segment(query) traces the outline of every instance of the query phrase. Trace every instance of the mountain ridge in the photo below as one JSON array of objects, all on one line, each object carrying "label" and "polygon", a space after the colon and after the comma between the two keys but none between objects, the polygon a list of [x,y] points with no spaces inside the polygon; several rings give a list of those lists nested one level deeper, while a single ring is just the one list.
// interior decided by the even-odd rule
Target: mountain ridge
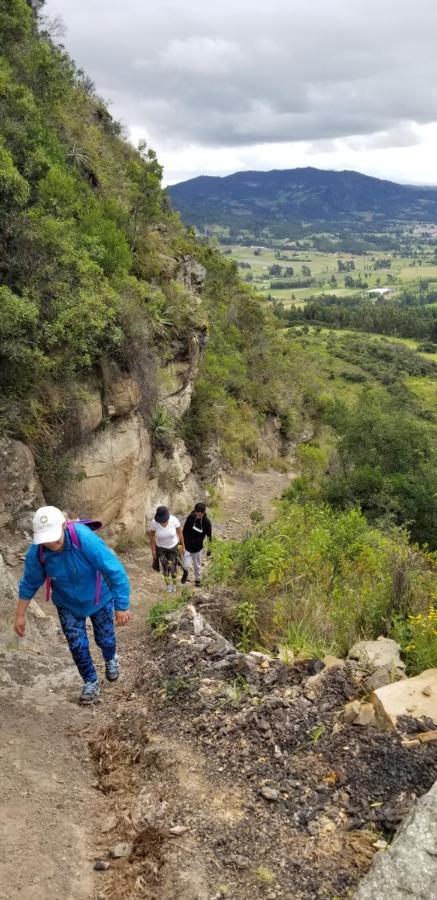
[{"label": "mountain ridge", "polygon": [[432,187],[400,184],[396,182],[367,175],[351,170],[326,170],[313,167],[299,167],[293,169],[251,170],[236,172],[226,176],[214,176],[202,175],[168,187],[168,193],[175,208],[179,211],[186,222],[200,229],[213,225],[244,227],[250,219],[252,228],[257,233],[267,228],[274,233],[306,224],[315,226],[315,230],[325,230],[327,224],[338,227],[361,224],[371,228],[412,220],[437,224],[437,191]]}]

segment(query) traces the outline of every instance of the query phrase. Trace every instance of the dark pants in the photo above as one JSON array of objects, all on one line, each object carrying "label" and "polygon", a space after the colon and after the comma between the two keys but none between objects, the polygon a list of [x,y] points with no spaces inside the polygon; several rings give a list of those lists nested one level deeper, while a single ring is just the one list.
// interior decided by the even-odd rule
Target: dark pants
[{"label": "dark pants", "polygon": [[[70,651],[80,674],[84,681],[97,681],[97,674],[90,653],[85,618],[79,618],[69,611],[58,607],[58,614],[61,626],[68,643]],[[101,608],[97,607],[96,612],[90,616],[96,644],[101,649],[104,660],[108,661],[114,657],[116,652],[116,644],[113,603],[110,601]]]}]

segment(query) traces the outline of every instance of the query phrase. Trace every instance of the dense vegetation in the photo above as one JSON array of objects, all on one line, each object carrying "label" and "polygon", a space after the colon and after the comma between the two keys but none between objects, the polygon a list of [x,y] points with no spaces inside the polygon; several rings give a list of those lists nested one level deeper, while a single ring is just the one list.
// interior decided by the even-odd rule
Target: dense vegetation
[{"label": "dense vegetation", "polygon": [[[327,652],[345,653],[355,640],[386,634],[400,641],[411,674],[437,664],[436,560],[437,536],[437,403],[435,362],[403,343],[351,333],[326,332],[308,327],[288,331],[291,349],[305,352],[306,371],[314,374],[307,386],[312,404],[314,435],[311,441],[300,445],[297,452],[299,475],[285,492],[277,518],[271,525],[255,524],[251,535],[241,544],[216,544],[211,575],[212,582],[231,584],[237,598],[230,614],[243,647],[277,648],[286,660],[295,652],[320,656]],[[255,506],[253,520],[260,520]]]},{"label": "dense vegetation", "polygon": [[[302,497],[318,497],[338,508],[360,507],[369,521],[383,527],[393,523],[407,527],[414,541],[437,548],[437,420],[435,403],[437,378],[437,367],[432,358],[426,358],[404,344],[350,334],[337,336],[332,333],[315,334],[290,337],[291,343],[302,342],[306,349],[309,364],[317,368],[321,379],[318,420],[314,442],[301,449],[302,479],[296,482],[294,489]],[[326,427],[331,438],[326,440]]]},{"label": "dense vegetation", "polygon": [[170,192],[172,202],[186,221],[197,226],[201,230],[216,225],[232,228],[234,232],[245,231],[249,226],[254,236],[288,237],[304,234],[309,225],[313,231],[325,232],[353,226],[356,248],[363,247],[364,241],[359,238],[360,225],[364,232],[379,231],[390,223],[418,220],[428,222],[437,222],[437,194],[431,189],[405,186],[348,171],[340,172],[319,170],[314,168],[300,168],[291,170],[263,172],[255,171],[239,172],[223,178],[203,176],[172,186]]},{"label": "dense vegetation", "polygon": [[437,307],[430,304],[435,298],[435,292],[430,295],[428,291],[426,298],[430,305],[426,304],[408,294],[398,302],[389,302],[384,299],[374,301],[360,297],[340,298],[333,296],[320,296],[316,299],[308,301],[303,308],[292,306],[286,310],[277,306],[277,315],[286,324],[306,323],[326,325],[338,329],[344,328],[372,333],[415,338],[437,344]]},{"label": "dense vegetation", "polygon": [[185,423],[185,437],[194,456],[201,465],[206,464],[214,448],[219,458],[232,466],[240,466],[247,458],[271,464],[273,451],[259,439],[259,429],[267,417],[277,417],[280,422],[280,435],[285,442],[298,435],[301,427],[305,385],[303,372],[303,350],[292,352],[276,324],[250,290],[240,282],[236,266],[215,254],[210,259],[204,293],[204,299],[210,322],[209,341],[201,362],[193,398]]},{"label": "dense vegetation", "polygon": [[160,186],[161,171],[152,151],[135,152],[119,136],[120,129],[96,96],[90,83],[62,50],[54,45],[38,24],[25,0],[0,3],[0,30],[3,55],[0,62],[0,237],[2,249],[0,268],[2,314],[0,328],[2,427],[30,439],[42,425],[45,407],[50,405],[49,386],[65,385],[78,374],[91,369],[102,354],[117,354],[124,363],[145,332],[156,326],[167,300],[147,279],[157,259],[149,229],[165,215],[165,198]]},{"label": "dense vegetation", "polygon": [[[240,462],[255,443],[256,433],[267,413],[278,410],[286,417],[283,392],[277,390],[278,371],[274,366],[277,330],[267,308],[240,286],[233,262],[224,262],[217,252],[198,242],[169,208],[156,155],[144,145],[137,151],[127,142],[85,73],[77,69],[62,47],[57,46],[46,29],[40,2],[31,4],[23,0],[0,0],[0,308],[0,432],[24,439],[35,451],[41,471],[48,464],[53,469],[67,443],[66,427],[85,376],[97,369],[101,357],[110,356],[142,381],[145,414],[159,441],[168,445],[173,426],[156,407],[156,386],[160,363],[184,354],[193,339],[204,343],[210,319],[210,343],[195,398],[195,414],[185,426],[193,448],[200,457],[210,441],[218,442],[229,460]],[[208,268],[204,303],[198,301],[179,274],[187,256],[194,257]],[[229,328],[229,347],[222,353],[221,341]],[[254,328],[258,336],[258,348],[250,342]]]},{"label": "dense vegetation", "polygon": [[409,544],[405,534],[400,530],[382,531],[371,526],[357,509],[337,513],[327,505],[313,502],[299,503],[291,499],[284,499],[275,522],[268,526],[258,525],[243,543],[221,543],[215,549],[210,581],[238,586],[238,601],[233,611],[233,619],[240,633],[241,646],[247,650],[254,646],[278,650],[286,661],[294,653],[322,656],[326,653],[344,654],[357,639],[385,634],[395,635],[403,644],[411,672],[437,665],[436,620],[433,607],[436,570],[435,557],[423,554]]}]

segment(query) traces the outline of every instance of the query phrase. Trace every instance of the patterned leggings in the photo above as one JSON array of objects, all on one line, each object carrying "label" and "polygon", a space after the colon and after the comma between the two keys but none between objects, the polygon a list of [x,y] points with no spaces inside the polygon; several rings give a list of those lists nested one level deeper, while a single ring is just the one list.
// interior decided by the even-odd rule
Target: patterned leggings
[{"label": "patterned leggings", "polygon": [[[84,681],[97,681],[97,674],[90,653],[85,618],[79,618],[69,611],[58,607],[58,614],[61,626],[68,643],[71,654],[80,674]],[[114,622],[114,604],[110,601],[90,616],[96,644],[101,649],[104,660],[110,660],[116,655],[116,642]]]},{"label": "patterned leggings", "polygon": [[157,551],[159,562],[161,566],[164,579],[166,584],[170,583],[170,579],[175,583],[177,576],[177,568],[180,563],[180,554],[178,544],[175,548],[169,549],[158,546]]}]

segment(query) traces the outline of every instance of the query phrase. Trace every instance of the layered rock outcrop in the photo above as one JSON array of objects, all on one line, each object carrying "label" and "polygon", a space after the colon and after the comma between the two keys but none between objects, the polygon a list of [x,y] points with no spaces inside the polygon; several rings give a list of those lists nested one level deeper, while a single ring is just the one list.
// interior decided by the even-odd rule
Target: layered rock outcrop
[{"label": "layered rock outcrop", "polygon": [[[104,361],[102,365],[101,399],[102,417],[95,430],[89,430],[90,414],[86,405],[78,409],[79,417],[83,409],[84,424],[79,420],[79,432],[82,438],[78,446],[73,448],[71,461],[73,476],[63,494],[63,505],[73,517],[94,516],[103,521],[116,541],[141,539],[144,535],[145,526],[156,506],[162,503],[170,505],[175,512],[186,512],[201,489],[192,473],[193,464],[183,441],[178,438],[166,453],[154,451],[152,436],[147,428],[141,410],[144,399],[140,385],[132,375],[120,371],[116,363]],[[199,358],[199,343],[193,340],[184,360],[170,361],[158,374],[157,405],[165,410],[176,423],[189,407]],[[97,397],[95,392],[92,396],[92,411],[96,411]]]},{"label": "layered rock outcrop", "polygon": [[[102,359],[99,372],[81,385],[73,414],[75,432],[71,441],[72,476],[60,500],[70,515],[80,517],[90,515],[100,518],[116,542],[142,539],[147,522],[158,504],[167,503],[175,513],[185,513],[202,492],[192,471],[193,462],[183,441],[178,438],[165,453],[154,450],[154,439],[147,426],[148,415],[154,407],[162,410],[176,424],[189,408],[200,356],[206,338],[201,328],[184,340],[175,341],[173,356],[149,373],[149,381],[134,371],[123,371],[114,359]],[[185,255],[178,264],[173,260],[174,274],[197,300],[207,271],[195,260]]]},{"label": "layered rock outcrop", "polygon": [[420,900],[437,900],[437,781],[429,792],[420,799],[400,828],[389,850],[380,852],[376,856],[371,870],[361,883],[355,896],[356,900],[405,900],[413,898]]},{"label": "layered rock outcrop", "polygon": [[146,501],[145,497],[152,457],[152,451],[150,437],[139,414],[133,411],[126,416],[115,419],[95,432],[87,443],[80,447],[74,454],[73,465],[77,480],[72,480],[64,493],[64,502],[69,514],[75,517],[95,516],[111,527],[115,536],[123,535],[130,539],[140,537],[144,530]]},{"label": "layered rock outcrop", "polygon": [[[32,453],[23,443],[3,437],[0,441],[0,685],[9,683],[8,677],[4,664],[8,656],[14,654],[19,642],[12,630],[12,622],[18,593],[17,588],[22,566],[22,557],[27,548],[31,533],[31,514],[44,500]],[[25,639],[20,643],[25,649],[40,648],[46,628],[51,626],[52,620],[42,612],[36,603],[30,603]]]}]

